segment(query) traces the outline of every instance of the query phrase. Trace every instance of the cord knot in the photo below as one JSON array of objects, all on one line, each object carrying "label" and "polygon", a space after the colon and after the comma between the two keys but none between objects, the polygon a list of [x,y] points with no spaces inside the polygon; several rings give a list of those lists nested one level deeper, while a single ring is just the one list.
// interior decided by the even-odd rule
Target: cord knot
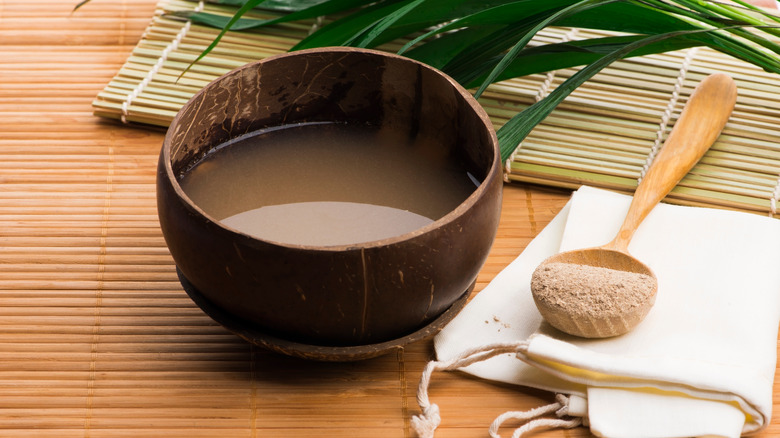
[{"label": "cord knot", "polygon": [[435,429],[441,424],[441,418],[439,408],[437,404],[431,404],[431,405],[423,409],[422,414],[418,416],[414,416],[411,420],[411,425],[420,438],[433,438]]},{"label": "cord knot", "polygon": [[560,418],[569,415],[569,406],[570,398],[563,394],[559,393],[555,396],[556,401],[561,407],[555,411],[556,416]]}]

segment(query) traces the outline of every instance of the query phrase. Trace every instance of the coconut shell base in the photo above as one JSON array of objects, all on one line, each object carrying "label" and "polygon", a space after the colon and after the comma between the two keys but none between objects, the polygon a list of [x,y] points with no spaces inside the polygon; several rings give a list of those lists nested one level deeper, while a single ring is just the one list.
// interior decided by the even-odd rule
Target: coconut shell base
[{"label": "coconut shell base", "polygon": [[311,345],[281,338],[265,332],[250,322],[237,318],[212,303],[191,284],[177,268],[179,279],[185,291],[195,304],[211,318],[229,331],[252,344],[274,352],[309,360],[333,362],[343,362],[363,360],[381,356],[392,352],[409,344],[427,339],[435,335],[461,311],[466,304],[475,284],[471,285],[450,307],[435,319],[423,327],[403,337],[383,342],[363,345],[344,346]]}]

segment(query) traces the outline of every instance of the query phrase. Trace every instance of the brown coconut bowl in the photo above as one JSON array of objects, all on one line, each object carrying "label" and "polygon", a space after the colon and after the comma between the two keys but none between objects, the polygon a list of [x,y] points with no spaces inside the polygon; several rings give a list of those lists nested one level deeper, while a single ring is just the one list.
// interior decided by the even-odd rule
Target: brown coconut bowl
[{"label": "brown coconut bowl", "polygon": [[[466,90],[437,70],[403,57],[370,50],[328,48],[286,53],[238,68],[207,85],[183,107],[168,129],[160,156],[157,180],[158,212],[162,231],[184,285],[197,304],[220,323],[253,342],[299,356],[324,359],[352,359],[373,356],[436,331],[430,328],[447,321],[463,305],[495,237],[501,206],[501,166],[496,136],[486,113]],[[352,245],[321,247],[271,243],[231,229],[208,215],[185,194],[177,181],[183,172],[217,145],[250,132],[278,125],[319,121],[369,123],[411,136],[435,134],[481,183],[463,203],[437,221],[416,231],[388,239]]]}]

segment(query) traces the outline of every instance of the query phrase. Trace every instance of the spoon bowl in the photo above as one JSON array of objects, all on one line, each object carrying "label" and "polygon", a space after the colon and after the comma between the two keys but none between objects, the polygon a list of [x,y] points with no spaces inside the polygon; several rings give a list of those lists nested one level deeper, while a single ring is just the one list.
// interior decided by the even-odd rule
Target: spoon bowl
[{"label": "spoon bowl", "polygon": [[572,335],[588,338],[602,338],[620,335],[628,332],[641,322],[654,304],[657,290],[657,278],[651,269],[628,253],[628,246],[634,233],[648,214],[677,184],[699,160],[716,140],[729,118],[736,102],[737,90],[732,78],[725,74],[713,74],[704,79],[695,89],[668,138],[636,190],[625,219],[616,236],[611,242],[599,247],[569,251],[553,255],[540,264],[532,275],[531,291],[538,309],[547,322],[558,329]]},{"label": "spoon bowl", "polygon": [[626,252],[603,247],[596,247],[559,253],[545,260],[534,272],[531,285],[535,302],[540,312],[549,324],[566,333],[589,338],[611,337],[628,332],[642,321],[654,304],[657,290],[657,278],[649,267]]}]

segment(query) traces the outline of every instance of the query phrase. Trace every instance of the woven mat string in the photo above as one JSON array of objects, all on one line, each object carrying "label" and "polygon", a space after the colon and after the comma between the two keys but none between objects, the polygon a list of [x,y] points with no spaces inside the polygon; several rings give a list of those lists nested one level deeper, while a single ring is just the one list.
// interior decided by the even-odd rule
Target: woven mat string
[{"label": "woven mat string", "polygon": [[[545,98],[549,93],[556,76],[557,71],[553,70],[546,73],[545,78],[540,85],[534,98],[535,102],[538,102]],[[504,182],[510,182],[509,175],[512,171],[511,164],[514,160],[514,157],[518,149],[523,145],[520,142],[515,148],[509,158],[506,159],[504,163],[505,167],[503,175]],[[579,28],[572,28],[562,36],[560,42],[563,43],[568,42],[576,38],[579,32]]]},{"label": "woven mat string", "polygon": [[[164,65],[168,58],[171,52],[177,50],[189,31],[192,24],[191,20],[186,20],[185,24],[179,32],[163,50],[161,55],[153,66],[145,76],[129,94],[122,103],[120,120],[125,124],[130,123],[128,119],[130,106],[133,102],[146,88],[151,82],[154,77]],[[205,2],[201,0],[193,12],[201,12],[205,6]]]},{"label": "woven mat string", "polygon": [[637,180],[637,186],[641,182],[655,158],[655,157],[662,146],[662,142],[668,125],[671,120],[673,112],[679,98],[679,94],[683,87],[691,64],[698,51],[698,47],[694,47],[688,51],[678,71],[678,76],[671,94],[670,98],[664,111],[656,133],[656,137]]},{"label": "woven mat string", "polygon": [[[528,348],[528,342],[505,343],[492,344],[468,350],[452,359],[445,361],[432,361],[427,364],[422,374],[418,389],[417,400],[422,412],[421,415],[414,416],[411,420],[411,426],[420,438],[432,438],[436,429],[441,423],[439,406],[430,402],[428,391],[433,372],[454,370],[504,354],[515,354]],[[555,403],[525,412],[508,412],[498,417],[490,427],[490,435],[494,438],[501,438],[497,431],[504,421],[514,419],[530,421],[515,431],[512,438],[518,438],[527,432],[543,427],[573,428],[582,424],[582,418],[562,418],[568,416],[569,398],[559,393]],[[538,418],[554,412],[559,418]]]},{"label": "woven mat string", "polygon": [[780,199],[780,179],[779,177],[772,193],[770,197],[770,208],[769,217],[774,217],[777,213],[777,204]]}]

